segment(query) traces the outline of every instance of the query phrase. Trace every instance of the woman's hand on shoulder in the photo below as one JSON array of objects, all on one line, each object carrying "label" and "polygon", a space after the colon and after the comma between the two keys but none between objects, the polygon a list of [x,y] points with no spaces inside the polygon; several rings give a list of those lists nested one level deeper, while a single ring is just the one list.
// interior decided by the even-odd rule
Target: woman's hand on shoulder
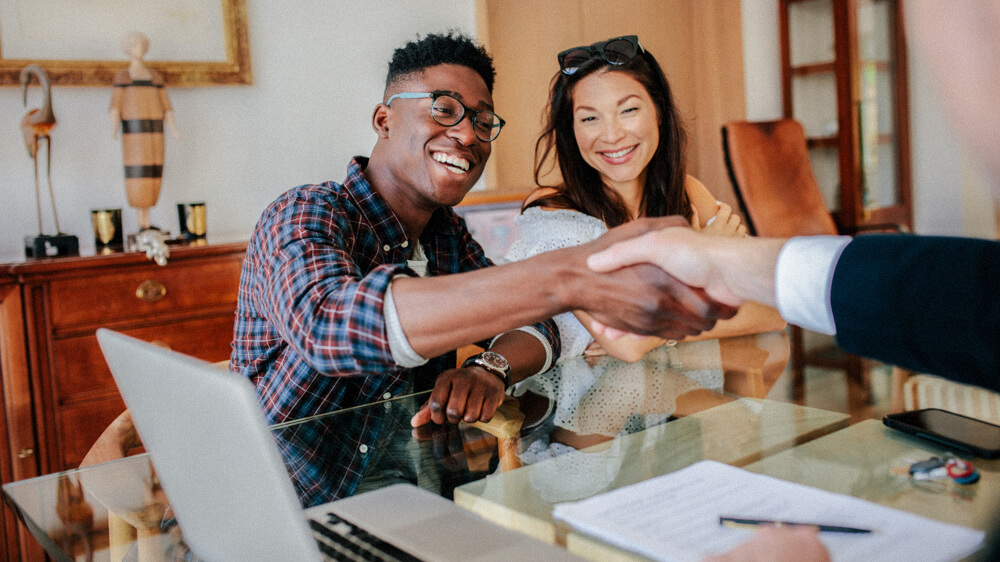
[{"label": "woman's hand on shoulder", "polygon": [[[747,232],[745,225],[741,224],[741,220],[738,214],[733,213],[731,206],[717,200],[702,183],[692,176],[686,176],[685,187],[692,209],[692,225],[694,229],[708,234],[726,236],[746,236]],[[703,223],[700,217],[707,217]]]},{"label": "woman's hand on shoulder", "polygon": [[706,234],[722,236],[747,236],[747,231],[746,226],[742,224],[739,215],[732,212],[732,208],[726,203],[718,202],[718,208],[715,214],[708,219],[701,231]]}]

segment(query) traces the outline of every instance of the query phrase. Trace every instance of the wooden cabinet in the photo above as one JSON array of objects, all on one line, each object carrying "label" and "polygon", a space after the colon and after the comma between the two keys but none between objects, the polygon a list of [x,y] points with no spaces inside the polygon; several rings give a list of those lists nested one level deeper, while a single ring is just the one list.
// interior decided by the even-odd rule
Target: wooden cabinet
[{"label": "wooden cabinet", "polygon": [[[9,275],[0,266],[0,393],[6,415],[0,417],[0,478],[4,482],[14,481],[16,473],[34,475],[37,470],[22,470],[34,464],[34,449],[22,453],[13,447],[11,443],[34,443],[31,418],[31,398],[29,381],[22,377],[13,377],[14,373],[23,373],[27,362],[26,349],[23,333],[23,312],[20,295],[20,288],[15,278]],[[1,560],[44,560],[44,554],[40,547],[31,537],[24,525],[19,525],[17,514],[4,502],[0,507],[0,539],[3,545],[0,555]],[[25,434],[25,439],[18,438]]]},{"label": "wooden cabinet", "polygon": [[[229,358],[239,280],[246,242],[197,246],[172,246],[168,265],[160,267],[138,252],[29,261],[0,265],[0,373],[5,411],[2,456],[3,481],[20,480],[77,466],[103,429],[125,408],[94,336],[97,327],[108,327],[212,362]],[[4,523],[9,538],[12,528],[8,518]],[[7,510],[4,518],[14,517]]]},{"label": "wooden cabinet", "polygon": [[866,225],[891,223],[912,226],[911,181],[906,53],[901,0],[780,0],[779,17],[781,44],[784,116],[800,120],[806,130],[813,167],[831,212],[842,231],[851,232]]}]

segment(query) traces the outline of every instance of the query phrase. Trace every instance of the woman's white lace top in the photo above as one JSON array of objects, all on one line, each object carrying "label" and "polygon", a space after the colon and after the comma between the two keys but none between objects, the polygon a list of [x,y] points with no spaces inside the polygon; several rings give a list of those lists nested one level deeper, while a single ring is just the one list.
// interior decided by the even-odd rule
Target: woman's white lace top
[{"label": "woman's white lace top", "polygon": [[[713,340],[661,346],[651,351],[637,363],[627,363],[608,356],[588,358],[582,355],[594,338],[570,311],[554,317],[560,333],[562,350],[559,360],[552,369],[519,382],[512,391],[516,397],[528,392],[549,398],[547,422],[584,435],[600,434],[611,437],[623,433],[630,433],[664,422],[674,413],[676,397],[696,388],[722,390],[723,376],[718,340]],[[513,243],[502,262],[511,262],[525,259],[547,251],[582,245],[603,235],[608,229],[601,220],[577,211],[529,208],[515,219],[522,236]],[[564,451],[550,449],[547,442],[528,446],[523,460],[527,463]]]},{"label": "woman's white lace top", "polygon": [[581,356],[563,361],[544,373],[532,376],[514,386],[513,394],[519,397],[529,392],[546,397],[553,424],[581,435],[602,435],[610,437],[632,433],[663,423],[676,411],[676,397],[696,389],[722,390],[724,377],[718,339],[658,346],[635,363],[628,363],[607,355],[591,358]]},{"label": "woman's white lace top", "polygon": [[[506,263],[523,260],[541,253],[562,248],[578,246],[594,240],[608,231],[607,227],[601,220],[574,210],[545,210],[535,207],[526,210],[513,221],[519,227],[521,235],[510,247],[502,262]],[[560,333],[562,351],[558,360],[581,356],[589,344],[594,341],[592,336],[570,311],[553,317]]]}]

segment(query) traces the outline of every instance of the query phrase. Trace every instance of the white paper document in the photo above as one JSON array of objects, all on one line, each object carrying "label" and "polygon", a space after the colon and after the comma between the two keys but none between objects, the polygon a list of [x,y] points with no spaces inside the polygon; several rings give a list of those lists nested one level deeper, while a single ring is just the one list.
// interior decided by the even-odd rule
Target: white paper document
[{"label": "white paper document", "polygon": [[915,561],[954,560],[970,554],[980,547],[984,539],[983,531],[947,524],[863,500],[765,476],[713,461],[702,461],[678,471],[576,502],[557,504],[553,516],[566,522],[575,530],[603,541],[657,560],[685,562],[724,552],[750,539],[754,531],[721,526],[719,516],[767,520],[779,520],[872,529],[872,534],[819,533],[834,561],[874,560],[910,562]]}]

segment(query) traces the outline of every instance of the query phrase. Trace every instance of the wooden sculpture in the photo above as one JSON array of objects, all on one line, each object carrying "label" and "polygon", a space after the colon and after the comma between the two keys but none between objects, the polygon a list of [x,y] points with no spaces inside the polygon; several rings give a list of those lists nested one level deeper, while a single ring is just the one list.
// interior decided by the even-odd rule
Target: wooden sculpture
[{"label": "wooden sculpture", "polygon": [[149,209],[155,205],[160,192],[164,159],[164,123],[168,126],[176,139],[180,134],[174,121],[173,111],[166,92],[162,74],[147,67],[143,61],[149,45],[148,39],[142,33],[130,32],[123,38],[122,49],[130,60],[129,68],[116,72],[112,99],[109,111],[113,137],[117,138],[121,130],[125,180],[128,204],[138,210],[138,220],[141,231],[150,228]]},{"label": "wooden sculpture", "polygon": [[34,174],[36,197],[36,204],[39,232],[40,236],[43,230],[38,162],[38,154],[41,143],[44,139],[46,146],[46,174],[55,225],[57,232],[61,232],[56,209],[51,177],[51,141],[50,132],[57,124],[52,106],[51,95],[51,83],[47,72],[37,64],[31,64],[23,68],[20,74],[20,81],[23,92],[23,104],[27,107],[28,88],[32,76],[36,76],[43,91],[43,98],[41,108],[32,109],[22,118],[21,129],[29,155],[34,160]]},{"label": "wooden sculpture", "polygon": [[[31,64],[22,69],[20,76],[25,107],[27,104],[27,92],[32,76],[36,76],[43,90],[43,99],[41,108],[29,110],[22,120],[21,128],[28,152],[33,161],[38,225],[38,234],[24,236],[26,257],[43,258],[62,255],[78,255],[78,241],[77,236],[63,233],[60,228],[51,175],[51,138],[50,133],[56,124],[51,97],[51,82],[45,70],[37,64]],[[54,235],[43,234],[42,210],[38,160],[41,144],[44,139],[46,147],[46,168],[48,188],[56,231]]]}]

